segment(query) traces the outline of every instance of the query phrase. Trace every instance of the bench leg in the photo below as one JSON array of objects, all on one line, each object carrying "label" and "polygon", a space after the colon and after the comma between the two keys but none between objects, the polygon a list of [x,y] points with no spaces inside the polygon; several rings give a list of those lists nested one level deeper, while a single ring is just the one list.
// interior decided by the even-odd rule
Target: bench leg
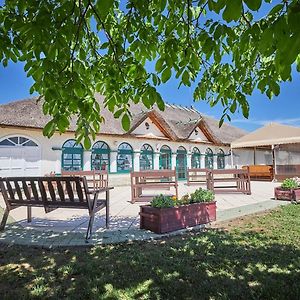
[{"label": "bench leg", "polygon": [[89,222],[86,235],[86,241],[92,237],[92,231],[94,219],[95,214],[93,211],[90,216]]},{"label": "bench leg", "polygon": [[5,227],[8,217],[9,213],[9,210],[6,208],[4,211],[4,212],[0,226],[0,231],[3,231]]},{"label": "bench leg", "polygon": [[109,200],[110,194],[109,196],[109,191],[110,190],[106,191],[106,227],[108,230],[109,226],[109,206],[110,198]]},{"label": "bench leg", "polygon": [[27,206],[27,221],[29,224],[32,220],[32,207],[31,206]]}]

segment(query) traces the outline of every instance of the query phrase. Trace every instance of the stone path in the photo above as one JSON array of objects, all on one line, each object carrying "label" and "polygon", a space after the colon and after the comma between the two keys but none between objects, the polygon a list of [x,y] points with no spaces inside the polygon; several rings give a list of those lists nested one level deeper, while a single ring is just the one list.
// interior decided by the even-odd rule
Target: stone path
[{"label": "stone path", "polygon": [[[58,209],[46,215],[42,208],[33,208],[33,220],[31,224],[26,223],[26,208],[18,208],[12,212],[6,230],[0,234],[0,242],[16,244],[40,246],[49,248],[63,246],[79,246],[86,245],[84,238],[87,226],[88,218],[87,211],[84,210]],[[190,229],[179,230],[170,234],[157,235],[151,232],[139,229],[139,204],[132,204],[129,202],[130,198],[130,187],[119,187],[112,191],[111,200],[111,216],[110,229],[104,229],[105,219],[103,212],[100,212],[95,218],[93,238],[89,242],[90,245],[99,244],[105,244],[125,242],[137,240],[146,240],[159,238],[183,233]],[[275,184],[267,182],[252,182],[252,195],[234,194],[216,194],[217,206],[217,221],[223,221],[242,216],[274,208],[280,205],[288,204],[286,202],[271,200]],[[197,189],[195,187],[188,187],[180,182],[179,191],[179,196]],[[4,207],[3,199],[0,199],[0,206]],[[204,226],[197,226],[196,228],[201,228]]]}]

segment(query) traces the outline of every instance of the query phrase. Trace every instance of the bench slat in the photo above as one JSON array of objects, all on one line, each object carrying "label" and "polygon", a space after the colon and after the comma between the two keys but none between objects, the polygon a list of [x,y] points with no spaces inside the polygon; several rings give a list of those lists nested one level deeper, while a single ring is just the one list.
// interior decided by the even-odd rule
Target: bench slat
[{"label": "bench slat", "polygon": [[51,180],[47,180],[48,188],[52,201],[55,202],[57,201],[54,189],[53,184]]},{"label": "bench slat", "polygon": [[34,197],[36,201],[40,201],[36,186],[35,182],[32,180],[30,180],[30,184],[33,194]]},{"label": "bench slat", "polygon": [[73,190],[71,184],[69,180],[66,180],[66,187],[69,199],[69,201],[74,202],[74,195]]},{"label": "bench slat", "polygon": [[61,181],[56,181],[58,192],[61,202],[65,202],[65,195],[64,190],[62,186]]},{"label": "bench slat", "polygon": [[28,201],[29,200],[31,199],[31,193],[27,184],[25,180],[22,180],[22,185],[24,193]]},{"label": "bench slat", "polygon": [[15,199],[14,193],[15,194],[11,185],[10,181],[6,180],[7,189],[10,197],[11,199]]},{"label": "bench slat", "polygon": [[23,200],[23,197],[22,192],[20,188],[19,183],[16,179],[14,182],[14,185],[19,199],[22,200]]}]

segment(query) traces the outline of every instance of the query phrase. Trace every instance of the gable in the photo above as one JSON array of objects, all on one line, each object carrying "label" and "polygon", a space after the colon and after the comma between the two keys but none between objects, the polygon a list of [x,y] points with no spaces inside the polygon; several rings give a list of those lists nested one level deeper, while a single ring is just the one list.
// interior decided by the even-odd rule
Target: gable
[{"label": "gable", "polygon": [[160,137],[166,137],[163,132],[159,129],[149,117],[148,117],[131,132],[131,134],[136,135],[148,135]]},{"label": "gable", "polygon": [[190,140],[198,142],[210,142],[199,126],[195,128],[192,132],[189,137],[189,141]]}]

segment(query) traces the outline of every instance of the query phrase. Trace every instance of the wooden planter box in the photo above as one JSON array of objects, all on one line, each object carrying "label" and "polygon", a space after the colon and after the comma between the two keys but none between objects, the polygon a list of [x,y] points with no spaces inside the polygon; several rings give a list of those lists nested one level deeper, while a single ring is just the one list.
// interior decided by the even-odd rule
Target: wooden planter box
[{"label": "wooden planter box", "polygon": [[205,224],[216,220],[216,202],[195,203],[181,206],[177,207],[167,208],[154,208],[149,205],[140,206],[140,228],[152,231],[159,234],[174,231],[188,227],[191,227],[202,224]]},{"label": "wooden planter box", "polygon": [[276,187],[274,190],[275,199],[278,200],[295,201],[300,200],[300,189],[291,189],[289,190],[283,189],[280,187]]}]

